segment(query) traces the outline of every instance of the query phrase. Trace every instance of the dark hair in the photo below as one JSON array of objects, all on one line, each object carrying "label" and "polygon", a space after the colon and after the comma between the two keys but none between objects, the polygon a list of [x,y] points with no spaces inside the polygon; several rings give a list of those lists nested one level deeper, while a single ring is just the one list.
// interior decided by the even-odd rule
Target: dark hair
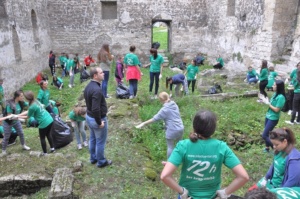
[{"label": "dark hair", "polygon": [[134,52],[136,48],[134,45],[131,45],[129,49],[131,51],[129,52]]},{"label": "dark hair", "polygon": [[33,100],[35,100],[34,95],[32,91],[28,91],[24,93],[24,95],[27,101],[28,99],[30,105],[31,104],[35,101]]},{"label": "dark hair", "polygon": [[157,49],[153,48],[151,48],[150,51],[151,55],[152,53],[155,60],[157,57]]},{"label": "dark hair", "polygon": [[169,81],[172,80],[172,77],[166,77],[166,87],[168,90]]},{"label": "dark hair", "polygon": [[278,128],[273,130],[269,132],[269,138],[273,140],[277,140],[281,142],[285,140],[283,139],[286,139],[288,143],[288,145],[292,145],[292,146],[296,144],[296,140],[295,136],[293,132],[290,128],[284,127],[282,128]]},{"label": "dark hair", "polygon": [[276,89],[276,93],[274,98],[275,98],[280,94],[284,96],[285,98],[285,91],[284,82],[281,80],[276,80],[275,83],[277,88]]},{"label": "dark hair", "polygon": [[272,66],[271,65],[268,69],[268,70],[273,72],[274,71],[274,67]]},{"label": "dark hair", "polygon": [[194,117],[193,122],[193,126],[194,132],[190,134],[190,136],[189,137],[192,142],[196,142],[199,138],[203,137],[204,138],[209,138],[215,132],[217,119],[216,115],[212,112],[208,110],[199,110]]},{"label": "dark hair", "polygon": [[107,54],[110,53],[109,46],[109,44],[103,44],[97,56],[97,57],[99,61],[103,61],[106,62],[107,60]]},{"label": "dark hair", "polygon": [[93,80],[95,74],[99,73],[98,72],[96,67],[92,67],[94,68],[90,68],[90,76]]},{"label": "dark hair", "polygon": [[75,107],[74,110],[75,115],[78,115],[76,116],[81,115],[82,115],[86,114],[87,110],[85,107]]},{"label": "dark hair", "polygon": [[196,65],[197,61],[196,59],[191,60],[193,61],[194,65]]},{"label": "dark hair", "polygon": [[40,84],[40,88],[43,89],[43,84],[47,81],[41,80],[39,84]]},{"label": "dark hair", "polygon": [[13,98],[14,100],[22,94],[24,92],[22,90],[18,90],[14,92]]},{"label": "dark hair", "polygon": [[296,66],[296,69],[299,65],[300,67],[300,62],[298,62]]},{"label": "dark hair", "polygon": [[245,194],[244,199],[277,199],[277,196],[276,195],[265,188],[264,187],[262,188],[258,188],[250,191]]},{"label": "dark hair", "polygon": [[262,60],[262,63],[260,72],[263,70],[261,69],[268,68],[267,64],[268,66],[268,62],[266,60]]}]

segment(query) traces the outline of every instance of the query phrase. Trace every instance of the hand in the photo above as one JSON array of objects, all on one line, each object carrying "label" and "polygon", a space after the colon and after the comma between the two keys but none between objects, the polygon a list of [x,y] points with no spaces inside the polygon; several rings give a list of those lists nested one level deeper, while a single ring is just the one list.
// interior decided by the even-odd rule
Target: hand
[{"label": "hand", "polygon": [[144,122],[136,126],[134,127],[138,129],[139,129],[143,127],[145,124]]},{"label": "hand", "polygon": [[189,197],[188,196],[188,192],[189,194],[188,190],[183,187],[182,186],[183,192],[184,193],[180,194],[180,199],[188,199]]},{"label": "hand", "polygon": [[162,74],[160,74],[159,77],[160,80],[162,78]]},{"label": "hand", "polygon": [[10,119],[13,120],[17,120],[18,118],[18,116],[13,114],[12,113]]},{"label": "hand", "polygon": [[75,122],[71,122],[71,125],[74,129],[75,125]]},{"label": "hand", "polygon": [[226,199],[230,197],[232,195],[227,195],[225,191],[227,190],[225,189],[221,189],[223,190],[217,190],[217,192],[216,192],[218,196],[222,199]]},{"label": "hand", "polygon": [[170,94],[169,96],[171,99],[172,95],[172,94]]},{"label": "hand", "polygon": [[262,187],[265,187],[267,183],[267,179],[265,178],[263,178],[260,183]]},{"label": "hand", "polygon": [[267,105],[270,105],[269,99],[265,97],[263,98],[262,99],[263,103]]}]

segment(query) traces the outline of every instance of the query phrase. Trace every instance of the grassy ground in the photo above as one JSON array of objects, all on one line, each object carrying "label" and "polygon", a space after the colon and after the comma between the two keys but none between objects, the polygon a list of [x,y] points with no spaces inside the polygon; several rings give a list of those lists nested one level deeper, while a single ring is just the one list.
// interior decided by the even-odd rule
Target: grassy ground
[{"label": "grassy ground", "polygon": [[[157,100],[151,100],[148,92],[149,76],[149,69],[142,69],[144,75],[139,83],[138,100],[118,100],[114,98],[115,84],[114,79],[110,76],[109,93],[113,98],[107,100],[108,105],[119,111],[123,117],[109,118],[109,133],[106,151],[107,157],[113,160],[113,165],[107,168],[99,169],[89,163],[89,154],[87,149],[77,150],[75,142],[57,151],[65,156],[50,155],[46,159],[29,157],[28,152],[22,151],[18,144],[8,148],[8,152],[20,154],[19,158],[9,161],[5,158],[0,158],[0,175],[4,176],[13,173],[26,173],[30,172],[45,173],[52,175],[56,168],[65,167],[71,167],[76,160],[82,160],[84,167],[83,171],[75,174],[74,192],[81,198],[130,198],[134,197],[143,198],[175,198],[176,194],[161,183],[158,176],[163,167],[160,162],[166,159],[166,145],[164,136],[163,123],[159,122],[148,126],[140,130],[135,129],[133,125],[150,118],[160,109],[161,105]],[[197,110],[204,108],[214,111],[218,116],[218,127],[214,137],[225,140],[230,131],[241,133],[251,138],[259,138],[263,128],[264,119],[267,108],[263,105],[256,103],[256,98],[237,98],[224,101],[213,101],[199,97],[200,91],[197,90],[194,94],[180,98],[174,98],[180,109],[185,128],[185,139],[191,131],[192,119]],[[243,195],[248,187],[264,175],[272,160],[272,156],[262,152],[263,144],[258,141],[244,146],[235,151],[251,177],[250,182],[242,189],[238,191],[236,195]],[[75,80],[76,84],[75,88],[71,89],[67,87],[60,91],[49,85],[52,98],[62,101],[61,111],[63,120],[77,102],[87,82],[80,84],[78,74]],[[41,151],[37,130],[33,128],[24,128],[25,138],[29,146],[35,151]],[[226,186],[233,177],[230,170],[224,168],[222,186]],[[45,188],[28,198],[34,199],[47,198],[49,189]],[[157,177],[154,181],[145,177],[146,168],[150,168],[156,171]],[[165,67],[159,91],[165,91],[164,82],[165,77],[173,74],[169,69]],[[30,81],[23,89],[37,92],[38,88],[34,81]],[[284,120],[291,118],[283,112],[278,127],[285,126]],[[234,89],[237,92],[258,88],[251,86]],[[138,104],[138,115],[134,111],[134,104]],[[293,132],[298,132],[299,126],[292,126]],[[64,78],[65,85],[68,85],[68,78]],[[225,85],[224,92],[228,91]],[[300,135],[296,134],[298,140]]]},{"label": "grassy ground", "polygon": [[153,27],[153,42],[159,42],[160,44],[160,48],[158,49],[163,50],[167,50],[168,48],[168,41],[167,34],[168,36],[168,31],[167,27]]}]

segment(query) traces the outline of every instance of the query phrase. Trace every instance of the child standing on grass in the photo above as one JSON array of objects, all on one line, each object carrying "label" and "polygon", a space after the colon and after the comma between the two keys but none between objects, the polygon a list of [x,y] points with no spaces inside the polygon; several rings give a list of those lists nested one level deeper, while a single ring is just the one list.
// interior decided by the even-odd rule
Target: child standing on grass
[{"label": "child standing on grass", "polygon": [[268,92],[269,90],[273,91],[272,87],[274,83],[275,79],[278,75],[278,73],[274,71],[274,67],[273,66],[269,67],[268,83],[266,87]]},{"label": "child standing on grass", "polygon": [[196,67],[196,60],[194,60],[196,59],[192,60],[191,64],[188,66],[186,71],[184,75],[188,74],[187,75],[188,89],[190,84],[191,82],[192,84],[192,93],[194,93],[195,86],[197,78],[197,74],[199,73],[199,69],[197,65]]},{"label": "child standing on grass", "polygon": [[123,83],[124,73],[123,58],[121,55],[118,55],[117,59],[118,59],[116,63],[115,75],[115,79],[117,84],[117,86],[122,83]]},{"label": "child standing on grass", "polygon": [[165,92],[161,92],[159,95],[159,99],[163,106],[156,115],[153,116],[153,118],[141,123],[141,124],[137,125],[136,128],[141,128],[146,125],[155,122],[159,120],[164,120],[165,123],[167,147],[167,157],[169,157],[172,152],[174,148],[175,143],[182,139],[184,128],[183,124],[177,104],[173,101],[171,101],[169,95]]},{"label": "child standing on grass", "polygon": [[[86,138],[85,123],[86,108],[82,107],[75,107],[74,110],[69,113],[69,117],[71,120],[71,124],[74,129],[75,136],[77,141],[77,147],[80,151],[82,148],[82,142],[84,146],[87,147],[88,145]],[[81,143],[81,139],[82,137],[82,141]]]}]

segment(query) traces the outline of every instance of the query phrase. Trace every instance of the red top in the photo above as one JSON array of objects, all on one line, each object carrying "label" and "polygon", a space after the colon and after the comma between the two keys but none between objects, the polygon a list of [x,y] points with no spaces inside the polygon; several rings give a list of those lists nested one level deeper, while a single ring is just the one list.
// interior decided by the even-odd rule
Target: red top
[{"label": "red top", "polygon": [[86,66],[90,66],[91,61],[93,63],[95,63],[95,61],[92,57],[88,56],[86,58],[85,56],[84,62]]},{"label": "red top", "polygon": [[39,84],[42,79],[42,73],[38,73],[38,75],[36,77],[36,82]]}]

